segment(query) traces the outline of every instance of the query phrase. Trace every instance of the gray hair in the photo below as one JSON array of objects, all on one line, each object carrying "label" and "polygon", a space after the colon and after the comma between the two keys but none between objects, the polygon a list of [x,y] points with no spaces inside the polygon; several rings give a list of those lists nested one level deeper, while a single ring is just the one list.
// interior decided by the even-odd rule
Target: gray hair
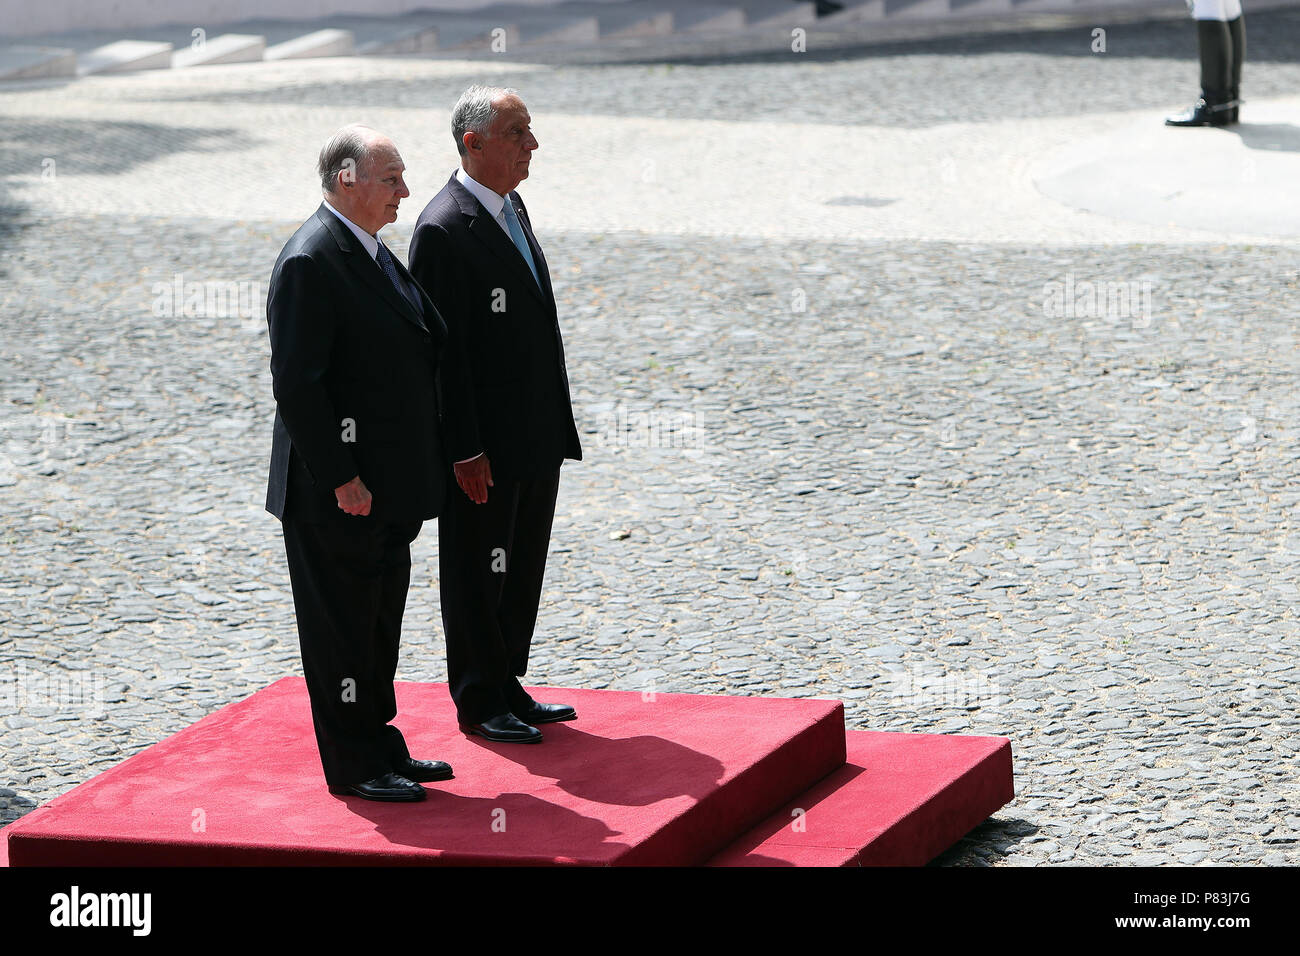
[{"label": "gray hair", "polygon": [[331,195],[335,192],[338,174],[346,168],[351,168],[359,174],[369,158],[374,131],[365,126],[354,124],[340,129],[325,143],[319,155],[317,167],[323,190]]},{"label": "gray hair", "polygon": [[518,91],[512,88],[490,87],[475,85],[465,89],[452,110],[452,129],[459,154],[463,156],[467,152],[462,138],[466,132],[473,132],[484,136],[496,117],[496,111],[493,105],[494,101],[505,95],[519,96]]}]

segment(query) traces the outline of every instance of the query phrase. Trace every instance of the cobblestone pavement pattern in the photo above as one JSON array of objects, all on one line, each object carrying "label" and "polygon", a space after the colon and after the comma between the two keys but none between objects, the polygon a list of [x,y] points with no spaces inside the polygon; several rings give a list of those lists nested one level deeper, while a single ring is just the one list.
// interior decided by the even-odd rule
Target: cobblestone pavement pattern
[{"label": "cobblestone pavement pattern", "polygon": [[[1023,171],[1033,158],[1128,114],[1184,106],[1196,83],[1189,23],[1114,28],[1107,57],[1088,55],[1088,31],[909,44],[838,57],[765,57],[689,65],[528,66],[405,59],[287,62],[1,88],[0,522],[0,823],[5,823],[206,714],[300,668],[279,526],[262,508],[272,411],[264,314],[265,283],[281,243],[316,204],[312,167],[318,145],[341,123],[363,119],[396,139],[413,192],[388,240],[404,256],[411,222],[455,165],[447,111],[464,84],[485,79],[522,90],[542,145],[523,190],[554,271],[586,461],[566,466],[530,680],[547,684],[710,693],[840,697],[856,729],[1008,735],[1014,743],[1018,798],[937,861],[949,865],[1300,863],[1295,763],[1297,716],[1295,624],[1300,376],[1296,243],[1135,225],[1066,209],[1037,194]],[[433,526],[418,539],[399,678],[444,679]],[[1300,86],[1300,17],[1282,13],[1253,17],[1247,97],[1275,98]],[[1043,306],[1048,282],[1136,282],[1151,305],[1130,316],[1055,317]],[[165,293],[180,282],[246,283],[244,308],[171,310]]]}]

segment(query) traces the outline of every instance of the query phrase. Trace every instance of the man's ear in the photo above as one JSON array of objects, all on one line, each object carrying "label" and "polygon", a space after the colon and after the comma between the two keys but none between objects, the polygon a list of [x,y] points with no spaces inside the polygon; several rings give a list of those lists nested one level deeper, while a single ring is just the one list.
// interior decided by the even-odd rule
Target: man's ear
[{"label": "man's ear", "polygon": [[348,187],[355,185],[358,177],[358,169],[357,164],[352,158],[348,158],[343,161],[342,167],[337,175],[343,186]]}]

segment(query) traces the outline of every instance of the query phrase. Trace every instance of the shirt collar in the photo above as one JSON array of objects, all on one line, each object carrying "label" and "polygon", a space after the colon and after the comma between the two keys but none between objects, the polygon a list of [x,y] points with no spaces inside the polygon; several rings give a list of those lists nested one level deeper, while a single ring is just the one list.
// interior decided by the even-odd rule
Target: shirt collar
[{"label": "shirt collar", "polygon": [[373,260],[377,256],[379,241],[375,236],[371,235],[343,215],[330,204],[328,200],[324,200],[324,206],[354,233]]},{"label": "shirt collar", "polygon": [[504,206],[504,197],[473,179],[462,167],[458,167],[455,174],[457,179],[484,207],[494,219],[500,220]]}]

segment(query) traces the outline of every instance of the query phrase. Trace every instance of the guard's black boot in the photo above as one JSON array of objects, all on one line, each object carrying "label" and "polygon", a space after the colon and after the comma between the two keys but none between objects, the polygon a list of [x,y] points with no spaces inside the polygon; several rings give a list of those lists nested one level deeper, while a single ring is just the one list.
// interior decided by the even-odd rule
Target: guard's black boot
[{"label": "guard's black boot", "polygon": [[1165,123],[1171,126],[1227,126],[1233,103],[1231,95],[1232,39],[1228,24],[1222,21],[1210,20],[1197,20],[1198,47],[1200,57],[1201,97],[1188,111],[1166,118]]},{"label": "guard's black boot", "polygon": [[1239,123],[1239,108],[1241,104],[1240,93],[1240,86],[1242,71],[1245,55],[1245,32],[1244,15],[1228,22],[1232,47],[1232,58],[1230,92],[1230,96],[1233,103],[1229,116],[1229,123]]}]

